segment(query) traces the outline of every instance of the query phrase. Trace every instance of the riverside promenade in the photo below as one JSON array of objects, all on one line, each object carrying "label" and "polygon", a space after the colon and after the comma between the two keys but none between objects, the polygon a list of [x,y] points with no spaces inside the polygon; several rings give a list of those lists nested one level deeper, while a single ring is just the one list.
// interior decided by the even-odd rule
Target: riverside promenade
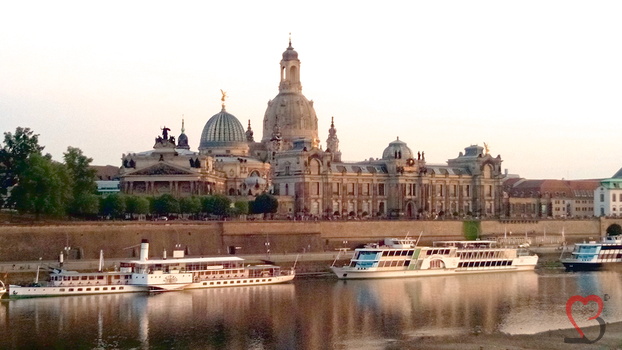
[{"label": "riverside promenade", "polygon": [[[328,273],[328,267],[338,258],[339,264],[349,261],[352,256],[352,251],[347,251],[343,252],[333,251],[334,252],[277,254],[258,254],[248,255],[236,254],[235,256],[244,258],[249,264],[259,264],[269,262],[280,266],[284,268],[289,268],[296,265],[297,274],[301,276],[310,275],[316,275]],[[28,283],[28,280],[32,281],[36,276],[37,268],[42,276],[46,276],[49,268],[59,268],[61,264],[57,261],[49,260],[30,261],[0,262],[0,280],[5,280],[6,275],[11,283]],[[97,270],[99,266],[99,259],[74,259],[64,261],[62,268],[69,270],[84,271]],[[113,270],[118,267],[121,261],[136,260],[139,258],[114,258],[108,259],[104,258],[103,270]],[[161,257],[151,255],[151,259],[160,259]],[[234,256],[235,255],[221,255],[222,256]],[[17,280],[11,278],[12,274]]]}]

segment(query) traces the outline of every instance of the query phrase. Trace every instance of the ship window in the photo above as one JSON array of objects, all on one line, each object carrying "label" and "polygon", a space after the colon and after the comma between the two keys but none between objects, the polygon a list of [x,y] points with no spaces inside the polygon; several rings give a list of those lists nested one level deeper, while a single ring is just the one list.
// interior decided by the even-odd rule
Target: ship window
[{"label": "ship window", "polygon": [[74,290],[74,288],[70,288],[69,291],[69,292],[73,292]]},{"label": "ship window", "polygon": [[58,291],[63,292],[65,292],[65,290],[66,289],[62,288]]},{"label": "ship window", "polygon": [[78,288],[77,291],[83,291],[83,288]]},{"label": "ship window", "polygon": [[86,288],[86,291],[91,291],[91,288]]}]

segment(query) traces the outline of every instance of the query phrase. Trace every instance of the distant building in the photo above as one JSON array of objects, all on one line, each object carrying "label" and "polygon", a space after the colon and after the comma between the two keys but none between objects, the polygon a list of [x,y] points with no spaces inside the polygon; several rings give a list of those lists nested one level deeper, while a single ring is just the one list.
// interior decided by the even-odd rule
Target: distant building
[{"label": "distant building", "polygon": [[96,171],[96,178],[97,192],[102,195],[114,193],[120,193],[119,167],[108,165],[106,166],[89,166]]},{"label": "distant building", "polygon": [[622,169],[620,169],[612,178],[601,180],[598,187],[594,191],[594,203],[595,201],[594,212],[594,216],[622,216]]},{"label": "distant building", "polygon": [[599,180],[530,180],[522,178],[507,178],[503,183],[506,211],[505,216],[513,218],[535,219],[544,218],[577,218],[592,217],[594,210],[594,189],[599,185]]}]

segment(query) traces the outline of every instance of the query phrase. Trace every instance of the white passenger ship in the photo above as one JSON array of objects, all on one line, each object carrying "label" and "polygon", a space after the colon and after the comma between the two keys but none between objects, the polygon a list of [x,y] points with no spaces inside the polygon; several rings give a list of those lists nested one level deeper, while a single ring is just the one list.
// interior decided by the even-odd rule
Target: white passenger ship
[{"label": "white passenger ship", "polygon": [[598,270],[606,266],[622,263],[622,238],[618,236],[616,237],[609,236],[602,238],[601,242],[592,241],[585,243],[578,243],[574,245],[574,248],[569,258],[562,258],[561,261],[567,271],[581,271]]},{"label": "white passenger ship", "polygon": [[534,255],[519,254],[519,250],[512,248],[495,248],[495,241],[444,241],[434,242],[432,247],[416,245],[416,241],[411,239],[404,239],[386,238],[383,244],[370,244],[362,248],[356,249],[349,265],[338,267],[332,266],[331,269],[339,279],[387,278],[427,276],[459,274],[533,270],[537,264],[538,256]]},{"label": "white passenger ship", "polygon": [[28,286],[9,285],[9,294],[11,298],[15,298],[93,294],[137,292],[151,292],[220,287],[259,285],[280,283],[291,281],[295,276],[294,268],[285,270],[278,266],[266,264],[262,265],[245,265],[245,260],[238,257],[214,257],[184,258],[184,251],[180,249],[174,250],[172,259],[148,259],[149,242],[142,240],[139,260],[132,260],[121,262],[119,271],[81,272],[62,270],[55,270],[50,273],[50,279],[46,285],[35,284]]}]

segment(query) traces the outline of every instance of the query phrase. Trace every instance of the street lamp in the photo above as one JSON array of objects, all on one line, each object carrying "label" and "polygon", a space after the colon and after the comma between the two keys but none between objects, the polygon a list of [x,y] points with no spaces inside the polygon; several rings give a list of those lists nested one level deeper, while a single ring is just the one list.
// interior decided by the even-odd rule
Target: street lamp
[{"label": "street lamp", "polygon": [[264,245],[265,243],[267,258],[270,259],[270,242],[265,242]]}]

